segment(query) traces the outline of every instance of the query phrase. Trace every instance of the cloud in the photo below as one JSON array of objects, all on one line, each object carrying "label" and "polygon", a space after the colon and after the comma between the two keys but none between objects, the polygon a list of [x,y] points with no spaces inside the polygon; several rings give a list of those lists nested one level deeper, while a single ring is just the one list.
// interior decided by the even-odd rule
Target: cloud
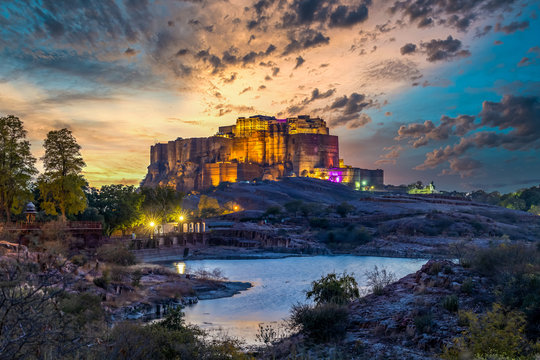
[{"label": "cloud", "polygon": [[[487,148],[499,148],[511,151],[540,150],[540,99],[535,96],[526,97],[522,96],[505,95],[500,102],[484,101],[481,112],[477,115],[481,122],[472,125],[468,121],[459,133],[461,137],[459,142],[453,146],[449,145],[443,148],[435,149],[427,154],[424,162],[415,168],[419,170],[434,168],[443,163],[455,159],[463,158],[466,152],[474,148],[478,149]],[[401,130],[402,134],[397,137],[402,138],[414,135],[419,140],[426,137],[434,128],[428,125],[428,129],[422,134],[420,127],[418,132],[409,126]],[[471,132],[478,129],[482,131]]]},{"label": "cloud", "polygon": [[517,31],[522,31],[528,28],[529,28],[529,21],[527,20],[525,21],[518,22],[516,21],[511,23],[507,25],[502,25],[498,22],[495,29],[499,32],[503,32],[507,34],[511,34]]},{"label": "cloud", "polygon": [[289,42],[286,46],[283,52],[283,55],[287,55],[293,53],[310,48],[316,47],[329,44],[330,38],[322,33],[322,32],[311,29],[303,29],[297,32],[291,31],[288,34]]},{"label": "cloud", "polygon": [[453,158],[449,160],[450,169],[445,169],[440,173],[443,175],[459,174],[461,178],[469,177],[473,175],[477,169],[482,168],[482,163],[472,158],[467,157],[465,158]]},{"label": "cloud", "polygon": [[352,129],[364,126],[371,122],[371,118],[366,114],[361,112],[365,109],[374,105],[373,100],[368,100],[364,94],[353,93],[348,96],[345,95],[333,101],[325,110],[332,114],[333,116],[329,123],[332,126],[345,126]]},{"label": "cloud", "polygon": [[368,7],[371,1],[364,1],[355,5],[349,5],[341,4],[337,1],[319,0],[293,0],[289,5],[281,19],[281,26],[286,27],[302,26],[315,24],[322,25],[326,25],[330,27],[351,27],[368,19]]},{"label": "cloud", "polygon": [[294,69],[296,69],[303,65],[304,61],[305,63],[305,58],[304,60],[301,56],[298,56],[296,59],[296,63]]},{"label": "cloud", "polygon": [[366,4],[361,4],[354,8],[342,5],[339,6],[331,13],[330,18],[329,27],[350,27],[364,21],[368,18],[368,9]]},{"label": "cloud", "polygon": [[414,123],[406,125],[403,125],[399,128],[396,140],[411,139],[412,146],[416,148],[427,145],[430,140],[445,140],[452,136],[463,136],[471,130],[476,128],[475,117],[467,115],[459,115],[459,117],[453,118],[446,116],[441,116],[440,123],[437,127],[432,121],[428,120],[423,123]]},{"label": "cloud", "polygon": [[399,145],[394,145],[392,146],[383,148],[383,151],[386,151],[387,153],[380,155],[380,159],[376,161],[375,160],[375,165],[377,165],[390,164],[395,165],[400,155],[403,150],[403,147]]},{"label": "cloud", "polygon": [[137,55],[138,51],[137,51],[132,48],[128,47],[125,51],[124,54],[129,57]]},{"label": "cloud", "polygon": [[400,53],[403,55],[414,53],[416,50],[416,45],[412,43],[408,43],[401,47],[400,49]]},{"label": "cloud", "polygon": [[456,39],[449,35],[445,40],[439,39],[433,39],[429,42],[421,43],[420,46],[427,55],[427,60],[430,62],[445,60],[449,60],[453,58],[460,57],[465,57],[470,56],[470,52],[467,50],[461,50],[462,44],[460,40]]}]

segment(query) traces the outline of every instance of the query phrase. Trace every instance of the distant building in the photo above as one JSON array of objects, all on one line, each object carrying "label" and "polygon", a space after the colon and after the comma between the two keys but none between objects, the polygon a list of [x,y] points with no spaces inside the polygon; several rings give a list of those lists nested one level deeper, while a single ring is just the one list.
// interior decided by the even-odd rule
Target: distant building
[{"label": "distant building", "polygon": [[148,173],[142,183],[143,186],[169,185],[180,191],[202,190],[226,182],[251,181],[258,179],[276,180],[288,176],[299,176],[317,178],[346,184],[360,190],[382,189],[384,181],[383,170],[368,170],[346,166],[339,157],[338,136],[330,135],[325,120],[304,115],[285,119],[277,119],[273,117],[257,115],[246,118],[239,117],[235,125],[221,126],[213,137],[203,138],[178,139],[167,143],[157,143],[151,147]]}]

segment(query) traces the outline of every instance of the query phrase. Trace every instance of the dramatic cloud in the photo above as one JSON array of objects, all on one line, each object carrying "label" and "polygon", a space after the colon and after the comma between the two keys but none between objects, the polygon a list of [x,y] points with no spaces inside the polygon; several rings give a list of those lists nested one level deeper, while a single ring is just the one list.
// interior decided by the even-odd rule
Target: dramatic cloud
[{"label": "dramatic cloud", "polygon": [[461,41],[452,37],[453,36],[448,36],[445,40],[439,39],[434,39],[430,41],[425,43],[421,43],[420,46],[427,55],[427,60],[431,62],[439,61],[444,60],[448,60],[457,57],[465,57],[470,56],[470,52],[467,50],[461,50],[462,45]]},{"label": "dramatic cloud", "polygon": [[416,45],[412,43],[409,43],[400,48],[400,51],[402,55],[410,54],[415,52],[416,50]]},{"label": "dramatic cloud", "polygon": [[[415,168],[419,170],[434,168],[443,163],[453,161],[454,167],[463,169],[467,166],[472,167],[475,163],[469,160],[463,160],[463,155],[471,149],[492,148],[501,148],[512,151],[540,150],[540,101],[538,97],[528,97],[505,95],[500,102],[484,101],[481,113],[477,114],[481,122],[473,124],[469,115],[465,121],[460,122],[461,130],[455,130],[451,133],[462,137],[457,144],[433,150],[427,154],[424,163]],[[423,126],[419,123],[400,128],[399,139],[407,137],[417,137],[415,143],[429,138],[436,139],[440,138],[431,135],[436,129],[440,129],[442,125],[436,128],[426,123]],[[450,131],[442,131],[442,139],[446,139]],[[446,123],[455,123],[458,118]],[[474,129],[482,131],[470,132]]]},{"label": "dramatic cloud", "polygon": [[306,61],[300,56],[299,55],[296,59],[296,63],[294,69],[296,69],[303,65],[303,63]]},{"label": "dramatic cloud", "polygon": [[412,139],[412,144],[414,148],[420,147],[428,144],[429,140],[445,140],[454,135],[459,136],[463,136],[476,127],[474,123],[475,117],[467,115],[460,115],[459,117],[453,118],[446,116],[441,116],[440,123],[437,127],[432,121],[428,120],[423,123],[414,123],[401,126],[398,131],[398,136],[395,140],[400,140],[410,138]]},{"label": "dramatic cloud", "polygon": [[298,32],[291,31],[287,34],[290,42],[286,45],[282,55],[286,55],[306,49],[328,44],[331,39],[320,32],[310,29],[304,29]]},{"label": "dramatic cloud", "polygon": [[353,93],[349,96],[345,95],[337,99],[327,108],[333,115],[330,121],[331,126],[345,126],[352,129],[364,126],[371,122],[371,118],[366,114],[360,112],[365,109],[373,106],[373,101],[366,99],[366,95],[355,93]]}]

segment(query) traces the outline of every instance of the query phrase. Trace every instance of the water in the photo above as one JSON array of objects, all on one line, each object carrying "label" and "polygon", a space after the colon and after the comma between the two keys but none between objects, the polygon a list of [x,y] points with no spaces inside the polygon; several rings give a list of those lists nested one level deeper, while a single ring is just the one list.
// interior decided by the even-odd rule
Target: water
[{"label": "water", "polygon": [[306,302],[305,293],[310,287],[311,282],[331,272],[341,273],[345,271],[353,273],[360,287],[365,288],[366,280],[364,274],[366,270],[372,270],[374,266],[383,267],[392,272],[399,278],[416,271],[424,264],[427,260],[355,256],[318,256],[314,257],[294,257],[279,259],[236,260],[198,260],[170,264],[180,271],[185,267],[192,270],[203,268],[209,270],[219,268],[230,281],[247,281],[252,283],[253,287],[232,297],[202,301],[185,309],[187,323],[195,324],[211,332],[221,331],[231,336],[242,338],[249,344],[255,343],[255,335],[258,330],[258,324],[278,322],[287,317],[292,305],[299,302]]}]

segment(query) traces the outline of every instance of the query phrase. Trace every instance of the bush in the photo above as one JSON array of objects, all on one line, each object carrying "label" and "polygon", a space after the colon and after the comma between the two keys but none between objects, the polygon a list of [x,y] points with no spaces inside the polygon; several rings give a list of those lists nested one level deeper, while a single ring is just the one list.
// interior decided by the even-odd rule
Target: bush
[{"label": "bush", "polygon": [[89,293],[73,294],[64,293],[63,298],[60,303],[60,307],[62,311],[75,317],[75,321],[81,326],[83,326],[87,323],[104,319],[105,314],[101,305],[101,301],[100,297]]},{"label": "bush", "polygon": [[277,216],[281,214],[282,210],[280,206],[269,206],[265,212],[265,216]]},{"label": "bush", "polygon": [[384,268],[380,269],[375,265],[372,271],[366,271],[365,275],[367,279],[367,284],[375,295],[382,295],[384,292],[384,288],[388,285],[396,281],[397,279],[396,275],[392,272],[388,271]]},{"label": "bush", "polygon": [[97,249],[97,255],[98,259],[106,262],[115,264],[123,266],[127,266],[136,264],[137,260],[135,256],[125,245],[120,243],[114,244],[106,244]]},{"label": "bush", "polygon": [[313,298],[317,305],[326,303],[345,304],[359,297],[359,292],[357,283],[353,276],[346,273],[344,273],[340,276],[335,273],[331,273],[318,280],[311,283],[311,290],[307,292],[306,297],[309,298]]},{"label": "bush", "polygon": [[342,337],[346,333],[346,329],[348,325],[348,310],[346,306],[332,303],[325,303],[320,305],[314,306],[297,304],[293,306],[289,320],[291,328],[298,330],[309,338],[317,342],[325,342]]},{"label": "bush", "polygon": [[336,209],[336,213],[340,215],[344,219],[347,215],[355,210],[355,207],[351,205],[346,202],[343,202],[337,206]]},{"label": "bush", "polygon": [[142,277],[142,273],[140,269],[138,269],[131,274],[132,280],[131,284],[133,287],[137,287],[140,285],[140,281]]},{"label": "bush", "polygon": [[443,358],[448,359],[461,359],[464,353],[472,354],[474,358],[497,357],[505,357],[513,359],[520,358],[531,355],[538,352],[538,345],[534,345],[528,341],[524,334],[525,326],[526,322],[523,314],[517,311],[510,311],[504,310],[502,306],[498,304],[494,304],[492,310],[487,313],[483,316],[478,316],[470,311],[463,314],[468,317],[469,328],[462,337],[455,338],[452,345],[446,348],[443,354]]},{"label": "bush", "polygon": [[104,270],[101,277],[97,278],[94,279],[93,282],[96,286],[100,287],[106,290],[109,285],[111,280],[110,278],[110,274],[109,270]]},{"label": "bush", "polygon": [[309,223],[310,227],[315,228],[320,228],[325,229],[329,228],[329,223],[328,219],[324,218],[311,218],[310,220],[309,218]]},{"label": "bush", "polygon": [[78,254],[71,257],[70,261],[74,264],[78,266],[82,266],[86,264],[88,260],[87,256],[83,254]]},{"label": "bush", "polygon": [[459,307],[459,301],[457,296],[455,295],[450,295],[445,297],[442,301],[441,306],[445,309],[451,312],[455,312],[458,311]]},{"label": "bush", "polygon": [[427,333],[431,332],[433,325],[433,320],[431,312],[427,311],[428,312],[422,312],[419,314],[414,318],[414,322],[416,329],[418,333]]},{"label": "bush", "polygon": [[471,295],[474,289],[474,283],[471,278],[467,278],[467,280],[466,278],[461,286],[461,292]]},{"label": "bush", "polygon": [[301,206],[303,205],[303,201],[299,200],[294,200],[284,204],[284,206],[287,212],[293,214],[295,214],[299,211]]}]

